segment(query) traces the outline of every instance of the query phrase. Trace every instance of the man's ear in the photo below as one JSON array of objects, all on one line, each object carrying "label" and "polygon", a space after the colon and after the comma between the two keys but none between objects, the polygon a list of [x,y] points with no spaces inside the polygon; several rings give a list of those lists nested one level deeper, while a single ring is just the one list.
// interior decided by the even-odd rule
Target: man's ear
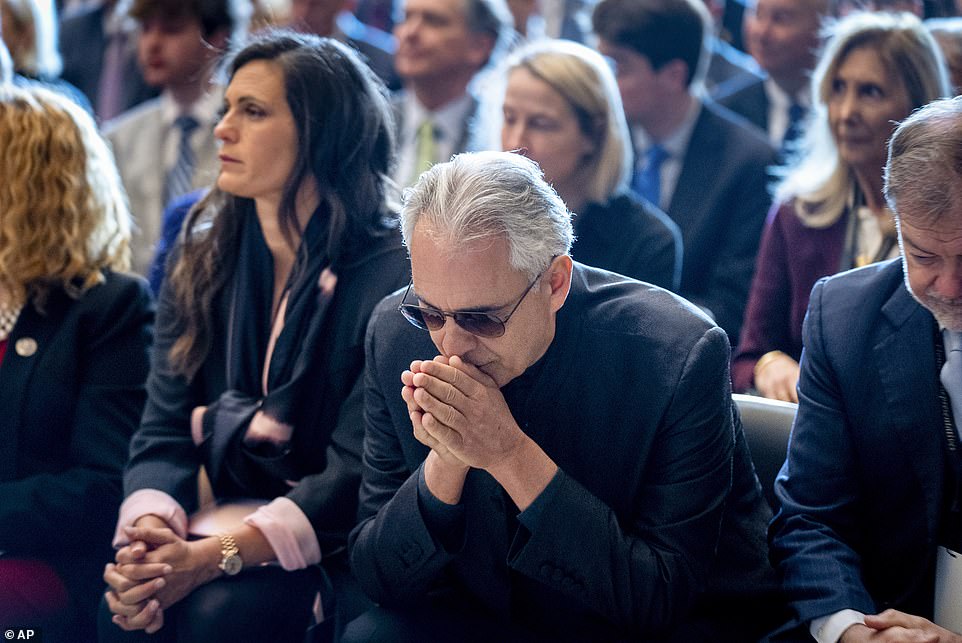
[{"label": "man's ear", "polygon": [[567,255],[560,255],[553,260],[546,272],[547,281],[551,289],[550,298],[552,312],[556,312],[561,309],[564,304],[570,290],[572,274],[573,264],[571,257]]}]

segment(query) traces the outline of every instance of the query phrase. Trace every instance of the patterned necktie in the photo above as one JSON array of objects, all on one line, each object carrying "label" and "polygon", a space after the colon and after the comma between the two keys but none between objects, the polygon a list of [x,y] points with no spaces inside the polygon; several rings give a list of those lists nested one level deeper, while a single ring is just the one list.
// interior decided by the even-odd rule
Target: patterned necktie
[{"label": "patterned necktie", "polygon": [[413,185],[417,180],[421,173],[430,168],[436,161],[437,148],[436,139],[436,131],[432,120],[429,118],[422,122],[417,131],[416,136],[416,156],[412,174],[408,182],[409,185]]},{"label": "patterned necktie", "polygon": [[949,397],[954,418],[957,426],[962,425],[962,332],[945,329],[943,333],[943,340],[945,348],[945,360],[940,373],[940,379]]},{"label": "patterned necktie", "polygon": [[183,115],[175,119],[174,124],[175,130],[179,130],[180,136],[178,154],[175,164],[167,174],[164,193],[164,207],[173,199],[191,191],[195,157],[190,141],[191,134],[199,125],[198,121],[191,116]]},{"label": "patterned necktie", "polygon": [[788,124],[783,137],[780,148],[783,155],[787,152],[791,152],[794,147],[794,143],[800,135],[802,130],[802,123],[807,111],[805,107],[793,101],[788,110]]},{"label": "patterned necktie", "polygon": [[669,156],[668,152],[661,145],[655,144],[650,146],[646,154],[644,167],[637,171],[634,178],[633,187],[637,193],[660,208],[661,178],[661,165]]}]

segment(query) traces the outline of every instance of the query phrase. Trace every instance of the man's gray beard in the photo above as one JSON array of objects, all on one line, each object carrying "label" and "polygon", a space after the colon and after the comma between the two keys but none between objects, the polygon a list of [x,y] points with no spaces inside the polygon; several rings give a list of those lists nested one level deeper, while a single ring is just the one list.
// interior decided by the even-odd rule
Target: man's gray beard
[{"label": "man's gray beard", "polygon": [[928,291],[921,298],[914,292],[909,284],[906,272],[906,278],[905,282],[907,290],[918,303],[932,313],[940,326],[951,331],[962,332],[962,298],[952,299],[943,298]]}]

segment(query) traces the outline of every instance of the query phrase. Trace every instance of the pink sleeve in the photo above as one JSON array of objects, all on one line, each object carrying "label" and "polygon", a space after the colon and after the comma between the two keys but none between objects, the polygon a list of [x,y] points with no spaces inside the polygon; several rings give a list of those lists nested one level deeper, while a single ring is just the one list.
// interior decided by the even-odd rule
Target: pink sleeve
[{"label": "pink sleeve", "polygon": [[112,544],[116,549],[130,543],[123,530],[125,526],[131,526],[141,517],[150,514],[156,515],[165,521],[174,532],[182,538],[187,538],[187,516],[185,511],[178,502],[165,492],[154,489],[140,489],[126,498],[120,508],[117,526]]},{"label": "pink sleeve", "polygon": [[301,569],[321,561],[321,554],[319,544],[313,527],[303,511],[289,498],[280,497],[261,507],[245,518],[245,523],[255,527],[261,531],[273,549],[282,568],[288,571]]}]

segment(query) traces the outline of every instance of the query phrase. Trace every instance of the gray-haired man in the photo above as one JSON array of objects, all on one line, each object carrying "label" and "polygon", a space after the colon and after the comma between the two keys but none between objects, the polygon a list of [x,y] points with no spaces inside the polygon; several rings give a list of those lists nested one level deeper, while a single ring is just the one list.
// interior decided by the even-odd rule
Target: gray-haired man
[{"label": "gray-haired man", "polygon": [[360,523],[350,538],[352,567],[366,592],[381,605],[351,624],[346,640],[505,640],[538,638],[596,640],[642,636],[679,640],[745,641],[765,619],[743,617],[748,592],[763,599],[770,576],[764,544],[767,509],[760,496],[740,427],[733,425],[726,334],[683,300],[658,288],[572,262],[567,253],[572,239],[569,212],[532,161],[512,153],[463,154],[426,172],[406,197],[401,220],[414,278],[407,291],[384,300],[372,317],[367,337],[366,428]]},{"label": "gray-haired man", "polygon": [[798,623],[820,643],[875,641],[962,641],[962,608],[957,588],[962,573],[962,450],[958,436],[962,411],[962,99],[934,101],[902,122],[890,139],[884,191],[897,220],[902,257],[820,280],[813,289],[804,327],[798,410],[786,461],[774,486],[782,508],[772,526],[772,552]]}]

